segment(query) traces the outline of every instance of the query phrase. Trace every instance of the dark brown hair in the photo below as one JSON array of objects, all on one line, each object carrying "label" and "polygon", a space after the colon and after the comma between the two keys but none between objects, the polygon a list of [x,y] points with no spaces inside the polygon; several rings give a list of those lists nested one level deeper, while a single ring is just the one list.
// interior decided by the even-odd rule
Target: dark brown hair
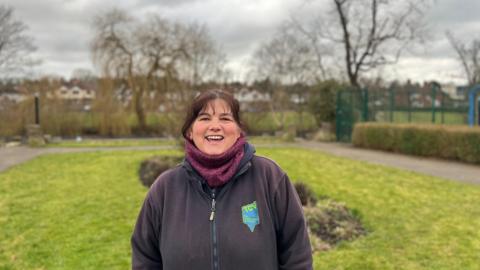
[{"label": "dark brown hair", "polygon": [[238,100],[235,99],[233,95],[225,91],[216,89],[214,90],[208,90],[198,95],[192,102],[188,108],[186,116],[184,123],[182,127],[182,134],[185,139],[188,139],[188,133],[193,123],[196,119],[199,114],[208,106],[210,102],[216,99],[221,99],[225,101],[229,107],[232,115],[235,121],[242,131],[244,130],[244,126],[240,119],[240,106]]}]

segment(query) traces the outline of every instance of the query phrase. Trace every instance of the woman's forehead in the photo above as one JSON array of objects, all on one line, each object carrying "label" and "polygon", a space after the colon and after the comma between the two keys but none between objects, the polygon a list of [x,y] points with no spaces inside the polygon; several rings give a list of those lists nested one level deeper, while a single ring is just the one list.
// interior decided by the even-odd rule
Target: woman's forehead
[{"label": "woman's forehead", "polygon": [[209,101],[199,113],[199,114],[206,113],[214,115],[215,114],[223,114],[228,113],[226,114],[231,114],[231,109],[227,102],[226,102],[222,99],[215,99],[210,101]]}]

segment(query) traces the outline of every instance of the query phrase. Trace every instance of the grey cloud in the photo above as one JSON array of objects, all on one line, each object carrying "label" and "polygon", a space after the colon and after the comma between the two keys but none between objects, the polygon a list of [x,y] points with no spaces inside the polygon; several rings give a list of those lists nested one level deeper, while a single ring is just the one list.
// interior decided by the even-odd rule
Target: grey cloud
[{"label": "grey cloud", "polygon": [[135,5],[138,7],[152,6],[156,6],[175,7],[180,6],[197,2],[200,0],[141,0]]},{"label": "grey cloud", "polygon": [[437,0],[434,4],[429,15],[430,19],[438,23],[443,24],[458,24],[478,21],[478,12],[480,9],[480,1],[476,0]]},{"label": "grey cloud", "polygon": [[[331,7],[331,0],[317,0],[313,1],[303,0],[201,0],[116,0],[95,1],[91,0],[3,0],[2,3],[15,7],[15,15],[29,26],[28,33],[34,37],[38,50],[36,54],[45,61],[41,68],[47,73],[58,73],[67,77],[76,67],[91,67],[89,44],[93,34],[91,26],[92,18],[96,15],[114,7],[122,8],[141,18],[148,12],[155,12],[169,19],[184,22],[193,22],[204,23],[209,27],[211,35],[224,49],[232,63],[244,63],[260,43],[271,38],[278,26],[292,14],[305,18],[313,13],[328,11]],[[405,59],[420,59],[427,69],[435,65],[425,63],[434,63],[448,59],[455,62],[455,53],[445,37],[444,30],[451,30],[459,39],[466,40],[476,37],[480,24],[480,19],[477,14],[480,9],[480,0],[438,0],[428,13],[427,18],[431,25],[432,38],[425,46],[405,55]],[[412,68],[407,68],[404,64],[398,66],[405,68],[405,72],[417,72]],[[406,61],[411,64],[416,61]]]}]

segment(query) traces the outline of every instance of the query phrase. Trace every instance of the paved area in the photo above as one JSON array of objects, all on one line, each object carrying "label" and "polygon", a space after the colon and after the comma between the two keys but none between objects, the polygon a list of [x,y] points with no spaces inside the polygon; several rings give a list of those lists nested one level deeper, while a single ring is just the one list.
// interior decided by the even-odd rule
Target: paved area
[{"label": "paved area", "polygon": [[[306,148],[318,150],[338,156],[378,164],[389,166],[452,180],[467,183],[480,184],[480,166],[471,165],[458,162],[416,157],[373,150],[359,149],[346,144],[309,142],[300,142],[295,145]],[[23,146],[0,148],[0,172],[5,170],[10,167],[24,162],[43,154],[52,153],[84,152],[91,151],[107,151],[130,150],[148,150],[167,149],[171,146],[111,147],[85,148],[31,148]]]},{"label": "paved area", "polygon": [[338,156],[388,166],[421,173],[446,179],[475,184],[480,184],[480,165],[472,165],[459,162],[428,158],[417,157],[381,151],[356,148],[348,144],[330,143],[304,142],[299,144],[304,148],[316,149]]},{"label": "paved area", "polygon": [[10,167],[27,161],[32,159],[40,155],[52,153],[62,153],[81,152],[104,151],[134,150],[149,150],[168,149],[173,147],[167,146],[146,146],[124,147],[111,147],[73,148],[33,148],[22,146],[16,146],[14,147],[0,147],[0,172],[5,170]]}]

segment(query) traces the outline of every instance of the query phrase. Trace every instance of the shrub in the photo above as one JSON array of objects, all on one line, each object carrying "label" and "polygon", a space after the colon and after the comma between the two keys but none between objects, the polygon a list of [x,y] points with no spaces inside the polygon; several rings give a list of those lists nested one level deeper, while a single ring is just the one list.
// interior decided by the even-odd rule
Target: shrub
[{"label": "shrub", "polygon": [[318,126],[321,126],[321,122],[326,122],[335,123],[336,92],[342,87],[339,83],[333,80],[326,80],[328,81],[321,82],[312,87],[309,93],[308,105],[307,107],[309,112],[314,116]]},{"label": "shrub", "polygon": [[139,173],[140,180],[143,185],[147,187],[150,187],[161,173],[175,166],[181,162],[182,157],[178,156],[156,156],[143,161],[140,166]]},{"label": "shrub", "polygon": [[360,123],[355,125],[352,136],[352,142],[355,146],[383,150],[415,155],[452,159],[473,163],[480,163],[480,128],[476,127],[472,128],[465,126],[453,126],[418,124],[401,124],[379,123]]}]

